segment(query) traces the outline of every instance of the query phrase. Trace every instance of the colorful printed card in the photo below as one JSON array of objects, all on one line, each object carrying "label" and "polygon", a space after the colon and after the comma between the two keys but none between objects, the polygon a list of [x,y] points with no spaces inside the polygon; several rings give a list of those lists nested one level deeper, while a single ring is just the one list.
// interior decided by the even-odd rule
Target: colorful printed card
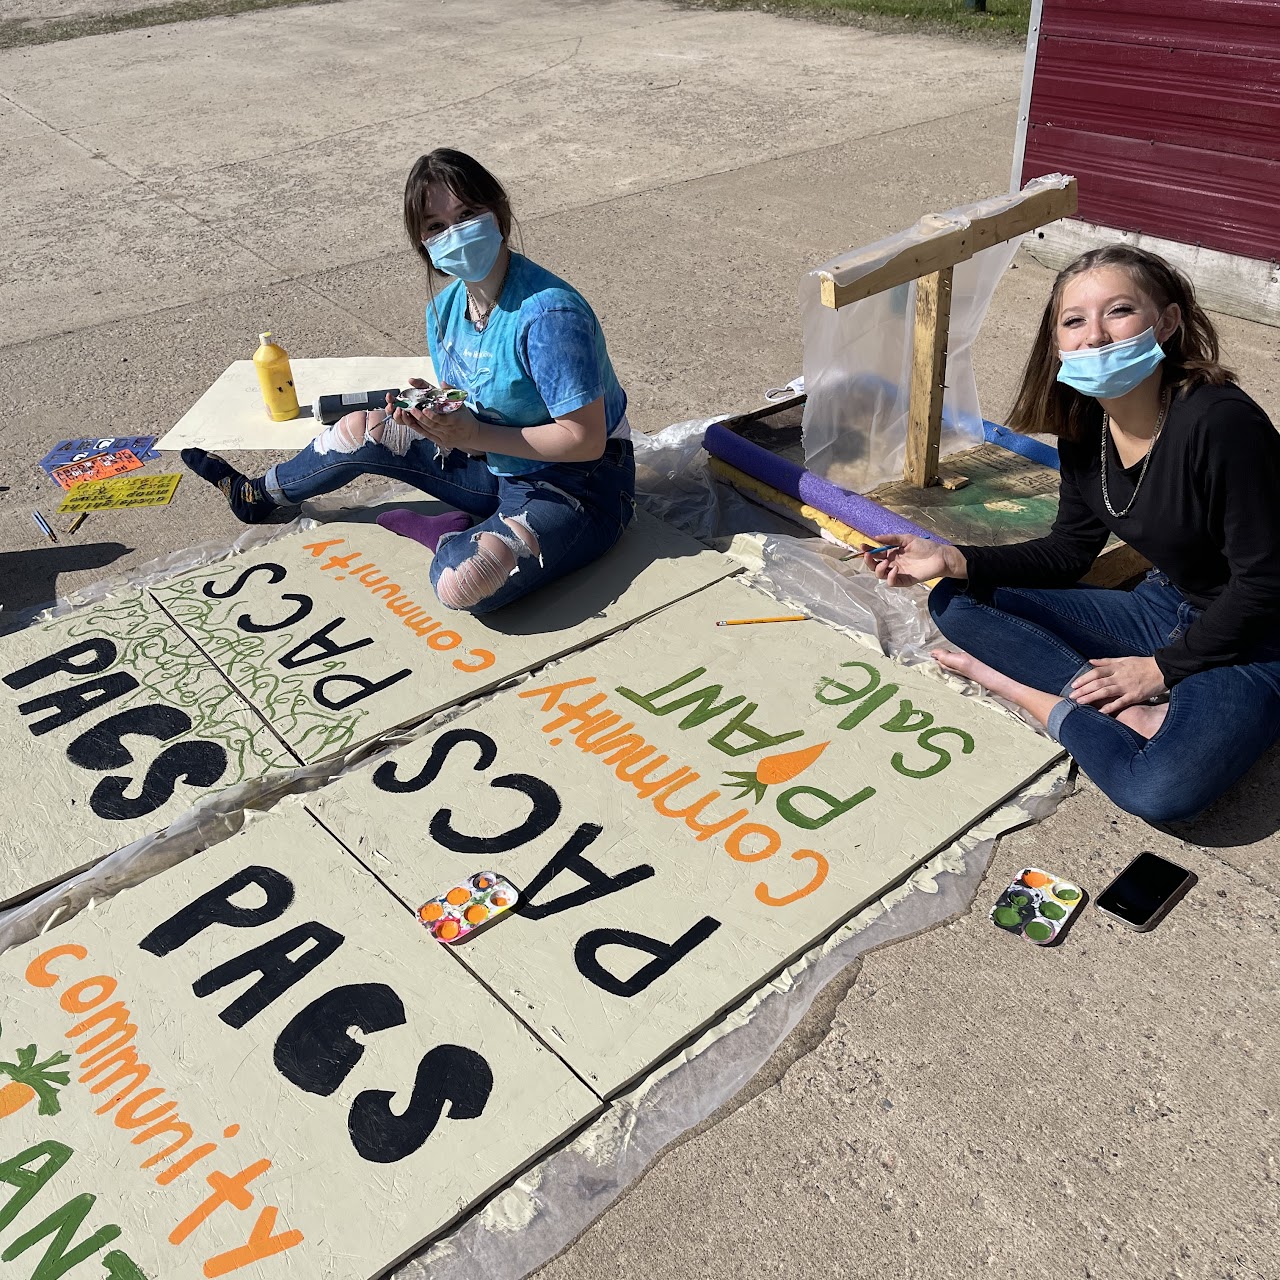
[{"label": "colorful printed card", "polygon": [[1021,936],[1035,945],[1049,945],[1059,936],[1083,900],[1083,892],[1078,886],[1035,867],[1024,867],[999,897],[990,914],[991,921],[999,928]]},{"label": "colorful printed card", "polygon": [[515,905],[520,895],[509,880],[489,870],[471,875],[464,883],[456,885],[444,894],[428,900],[418,911],[418,918],[438,941],[452,944],[461,941],[481,926],[489,923]]},{"label": "colorful printed card", "polygon": [[155,436],[126,436],[122,437],[92,437],[59,441],[38,464],[50,477],[55,468],[109,451],[129,450],[143,463],[160,458],[154,447]]},{"label": "colorful printed card", "polygon": [[58,513],[166,505],[171,501],[181,479],[180,473],[162,475],[140,476],[129,475],[77,485],[58,506]]},{"label": "colorful printed card", "polygon": [[54,468],[49,474],[62,489],[69,490],[82,483],[103,480],[141,468],[143,464],[130,449],[121,450],[99,454]]}]

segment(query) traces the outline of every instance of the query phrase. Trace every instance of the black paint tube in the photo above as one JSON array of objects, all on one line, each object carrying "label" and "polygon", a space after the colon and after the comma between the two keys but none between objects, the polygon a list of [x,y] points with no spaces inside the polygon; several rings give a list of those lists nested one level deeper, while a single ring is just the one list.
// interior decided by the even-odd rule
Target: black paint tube
[{"label": "black paint tube", "polygon": [[385,409],[388,394],[394,399],[400,392],[400,388],[390,388],[374,391],[345,393],[320,396],[313,404],[313,413],[315,418],[325,425],[331,425],[350,412],[361,410],[372,410]]}]

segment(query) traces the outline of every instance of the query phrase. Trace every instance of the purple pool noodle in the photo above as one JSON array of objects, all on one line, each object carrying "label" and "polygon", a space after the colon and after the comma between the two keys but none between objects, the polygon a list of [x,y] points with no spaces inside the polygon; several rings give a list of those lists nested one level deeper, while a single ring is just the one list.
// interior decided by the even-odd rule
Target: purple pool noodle
[{"label": "purple pool noodle", "polygon": [[945,543],[938,534],[924,529],[862,495],[840,488],[794,463],[744,439],[722,424],[714,423],[707,430],[703,441],[707,452],[750,476],[772,486],[781,492],[848,524],[869,537],[878,538],[890,534],[914,535]]}]

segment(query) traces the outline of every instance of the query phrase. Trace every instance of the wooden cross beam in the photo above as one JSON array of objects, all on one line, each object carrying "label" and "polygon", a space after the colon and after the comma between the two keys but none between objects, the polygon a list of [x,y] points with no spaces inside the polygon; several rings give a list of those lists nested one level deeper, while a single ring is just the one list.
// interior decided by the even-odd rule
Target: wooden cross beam
[{"label": "wooden cross beam", "polygon": [[[836,309],[915,280],[917,285],[909,411],[904,481],[922,489],[938,483],[938,464],[953,272],[955,266],[990,246],[1020,236],[1044,223],[1072,215],[1077,210],[1077,183],[1071,178],[1065,186],[1010,196],[1009,201],[986,216],[971,219],[966,227],[949,226],[945,218],[923,219],[917,228],[925,233],[920,240],[886,257],[884,242],[868,246],[819,273],[822,304]],[[937,221],[937,234],[928,234],[929,221]]]}]

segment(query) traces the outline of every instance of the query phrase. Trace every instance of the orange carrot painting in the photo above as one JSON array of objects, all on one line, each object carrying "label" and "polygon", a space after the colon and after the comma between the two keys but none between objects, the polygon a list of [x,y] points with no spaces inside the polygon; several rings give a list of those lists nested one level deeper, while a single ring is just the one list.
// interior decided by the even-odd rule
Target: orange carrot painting
[{"label": "orange carrot painting", "polygon": [[818,745],[765,757],[758,761],[754,773],[738,772],[727,772],[725,785],[740,787],[736,798],[741,798],[749,793],[753,795],[753,803],[758,803],[763,797],[768,786],[792,780],[816,761],[830,743],[824,742]]},{"label": "orange carrot painting", "polygon": [[0,1061],[0,1076],[7,1075],[10,1081],[0,1088],[0,1120],[19,1111],[34,1099],[38,1099],[38,1114],[48,1116],[60,1113],[60,1104],[57,1095],[59,1089],[69,1083],[69,1073],[53,1069],[70,1060],[70,1054],[59,1052],[42,1061],[37,1061],[37,1045],[31,1044],[17,1051],[15,1062]]}]

